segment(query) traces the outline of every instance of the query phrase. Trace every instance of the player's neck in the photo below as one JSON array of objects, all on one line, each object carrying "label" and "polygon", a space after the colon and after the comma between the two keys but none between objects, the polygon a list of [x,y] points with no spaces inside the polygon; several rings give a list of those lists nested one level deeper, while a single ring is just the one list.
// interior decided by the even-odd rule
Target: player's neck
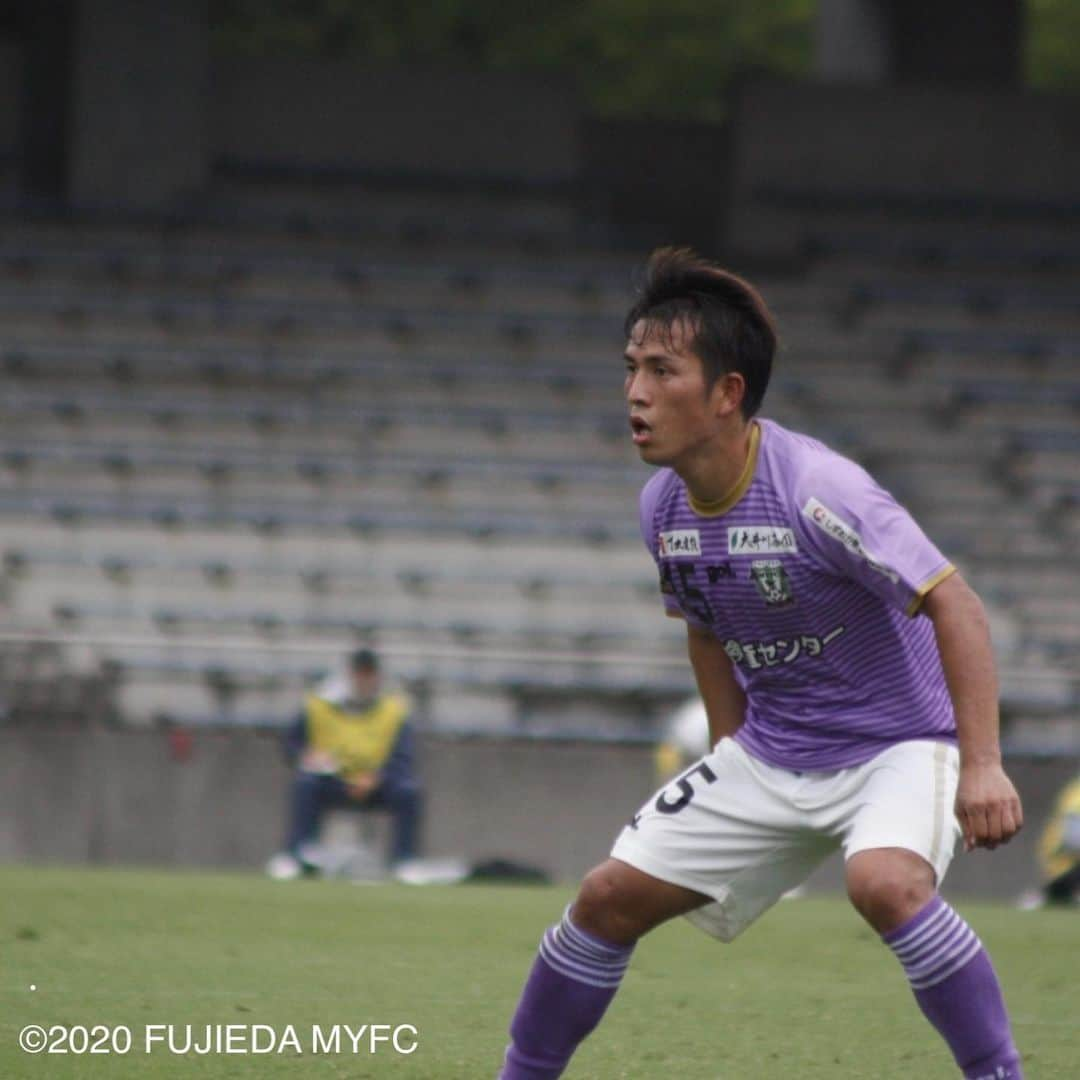
[{"label": "player's neck", "polygon": [[692,503],[703,508],[721,507],[730,501],[733,494],[745,481],[751,451],[754,421],[737,424],[730,430],[723,431],[675,466],[675,470],[686,485]]}]

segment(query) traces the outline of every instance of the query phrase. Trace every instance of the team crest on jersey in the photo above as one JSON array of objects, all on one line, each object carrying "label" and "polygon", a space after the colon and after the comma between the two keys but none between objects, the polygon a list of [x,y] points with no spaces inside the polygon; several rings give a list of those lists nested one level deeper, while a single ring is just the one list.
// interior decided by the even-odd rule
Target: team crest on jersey
[{"label": "team crest on jersey", "polygon": [[796,553],[798,549],[794,533],[791,528],[768,525],[749,525],[728,528],[728,550],[731,555],[749,554],[760,555],[787,554]]},{"label": "team crest on jersey", "polygon": [[692,557],[701,555],[700,531],[696,529],[686,529],[661,532],[659,536],[659,553],[661,557]]},{"label": "team crest on jersey", "polygon": [[780,560],[771,559],[769,560],[756,560],[751,563],[750,573],[765,603],[771,606],[780,606],[792,603],[794,599],[789,578]]}]

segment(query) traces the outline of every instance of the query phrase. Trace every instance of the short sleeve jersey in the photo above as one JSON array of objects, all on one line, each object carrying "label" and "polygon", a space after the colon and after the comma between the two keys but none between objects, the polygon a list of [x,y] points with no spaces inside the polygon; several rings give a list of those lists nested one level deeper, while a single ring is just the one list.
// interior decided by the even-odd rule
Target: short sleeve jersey
[{"label": "short sleeve jersey", "polygon": [[915,739],[955,740],[955,721],[930,620],[918,613],[924,595],[954,570],[908,513],[857,464],[813,440],[767,420],[756,420],[747,465],[734,491],[720,505],[694,506],[683,483],[671,469],[662,469],[646,483],[640,499],[641,531],[658,567],[666,610],[714,634],[722,643],[747,697],[746,720],[735,737],[749,753],[773,765],[800,771],[833,770],[863,763],[897,742]]}]

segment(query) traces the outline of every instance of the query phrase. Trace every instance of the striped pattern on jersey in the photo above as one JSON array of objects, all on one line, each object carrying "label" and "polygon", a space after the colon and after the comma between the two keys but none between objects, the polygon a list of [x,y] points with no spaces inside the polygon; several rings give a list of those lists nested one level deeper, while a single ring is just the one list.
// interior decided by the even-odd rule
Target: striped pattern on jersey
[{"label": "striped pattern on jersey", "polygon": [[829,770],[861,764],[897,742],[923,738],[955,740],[954,719],[930,619],[911,616],[925,591],[953,569],[906,512],[858,466],[816,441],[761,419],[756,458],[733,502],[710,514],[692,506],[684,484],[672,470],[660,470],[644,487],[641,504],[642,533],[657,563],[666,608],[694,625],[706,628],[722,642],[748,698],[746,721],[736,737],[748,752],[772,765],[797,770]]}]

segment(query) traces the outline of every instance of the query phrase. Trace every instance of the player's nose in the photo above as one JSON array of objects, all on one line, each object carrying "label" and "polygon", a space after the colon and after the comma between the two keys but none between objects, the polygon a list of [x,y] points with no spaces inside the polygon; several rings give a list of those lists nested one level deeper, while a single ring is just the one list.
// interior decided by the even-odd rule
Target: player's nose
[{"label": "player's nose", "polygon": [[627,402],[632,405],[645,404],[647,400],[647,384],[643,373],[639,371],[627,374],[625,386],[625,394]]}]

